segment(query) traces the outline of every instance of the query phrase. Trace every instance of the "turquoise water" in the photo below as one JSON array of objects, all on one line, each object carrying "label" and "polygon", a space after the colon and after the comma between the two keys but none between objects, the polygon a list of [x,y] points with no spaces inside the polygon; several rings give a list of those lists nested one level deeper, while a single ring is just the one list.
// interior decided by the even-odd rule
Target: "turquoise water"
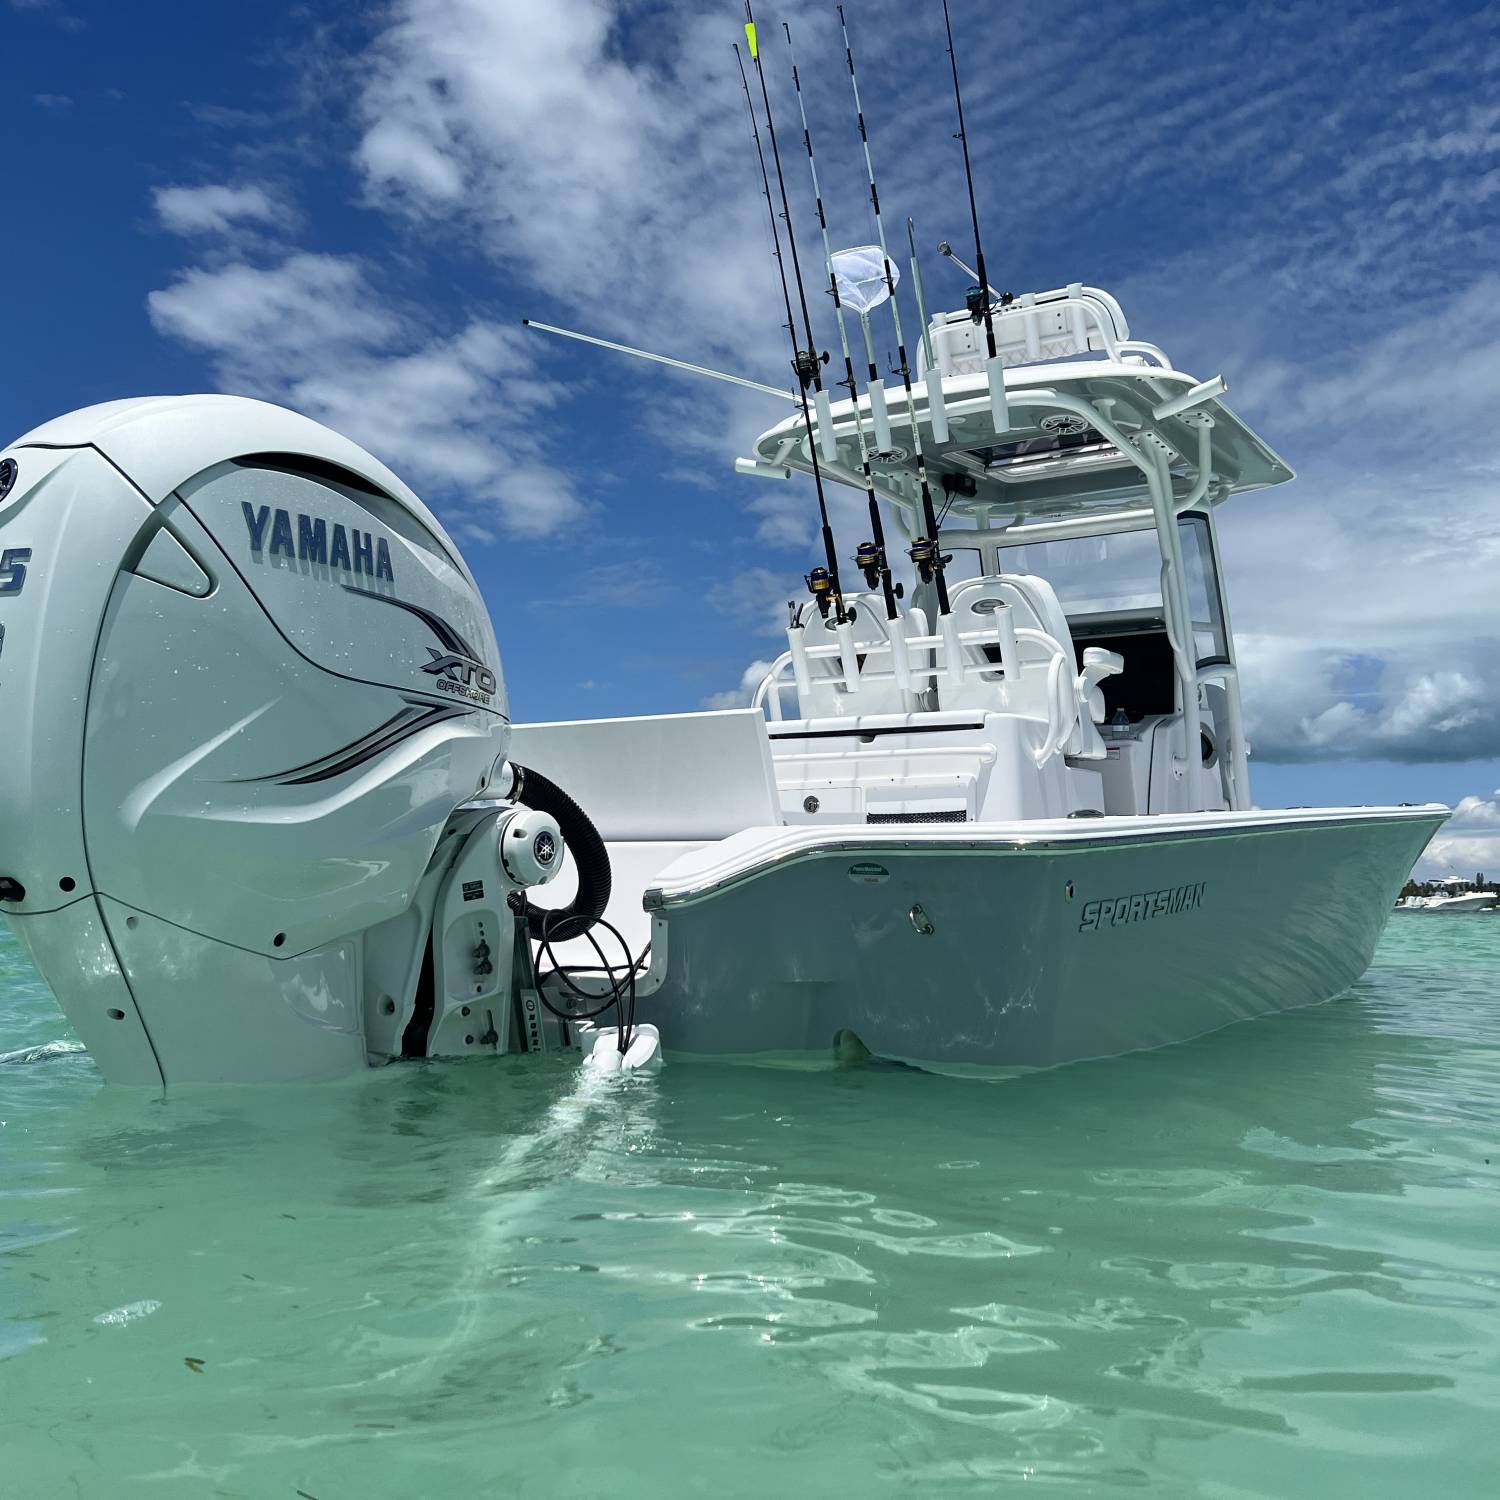
[{"label": "turquoise water", "polygon": [[586,1088],[567,1059],[395,1067],[324,1089],[142,1093],[105,1089],[82,1051],[27,1052],[69,1040],[57,1010],[0,923],[0,1052],[36,1058],[0,1063],[0,1496],[10,1497],[507,1497],[1007,1495],[1305,1497],[1494,1495],[1500,1366],[1500,917],[1396,918],[1367,977],[1346,999],[1157,1052],[1004,1081],[959,1081],[900,1071],[801,1072],[680,1062],[655,1077]]}]

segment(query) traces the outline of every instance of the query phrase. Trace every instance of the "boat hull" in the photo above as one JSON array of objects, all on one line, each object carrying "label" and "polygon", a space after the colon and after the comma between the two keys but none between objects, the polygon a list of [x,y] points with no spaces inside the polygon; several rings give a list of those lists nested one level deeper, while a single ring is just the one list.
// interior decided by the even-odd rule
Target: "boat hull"
[{"label": "boat hull", "polygon": [[1174,1043],[1234,1022],[1326,1000],[1346,989],[1366,968],[1400,887],[1447,810],[1426,808],[1333,814],[1221,815],[965,828],[961,834],[853,829],[769,836],[761,859],[748,846],[717,866],[663,881],[645,900],[653,912],[653,968],[665,958],[659,982],[639,1003],[639,1016],[660,1026],[668,1053],[830,1055],[852,1035],[875,1055],[946,1070],[1039,1067]]}]

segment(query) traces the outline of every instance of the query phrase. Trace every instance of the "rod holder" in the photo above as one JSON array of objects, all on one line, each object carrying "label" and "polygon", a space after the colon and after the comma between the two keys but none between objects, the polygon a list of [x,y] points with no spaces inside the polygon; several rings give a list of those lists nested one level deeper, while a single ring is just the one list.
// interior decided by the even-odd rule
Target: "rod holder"
[{"label": "rod holder", "polygon": [[767,479],[782,480],[790,480],[793,471],[787,466],[770,464],[751,458],[740,457],[735,459],[735,468],[738,473]]},{"label": "rod holder", "polygon": [[1180,415],[1210,400],[1216,399],[1228,392],[1225,377],[1221,374],[1195,385],[1186,391],[1155,406],[1152,411],[1153,418],[1158,421]]},{"label": "rod holder", "polygon": [[993,425],[997,434],[1008,433],[1011,428],[1002,357],[997,354],[987,359],[985,366]]},{"label": "rod holder", "polygon": [[884,385],[879,382],[871,382],[869,386],[869,400],[875,435],[875,444],[877,451],[888,452],[893,448],[892,435]]},{"label": "rod holder", "polygon": [[1007,692],[1019,680],[1019,651],[1012,608],[1003,601],[998,601],[993,614],[1001,666],[1004,673]]},{"label": "rod holder", "polygon": [[944,647],[945,667],[945,677],[952,686],[961,686],[965,680],[966,672],[962,646],[956,617],[950,612],[940,617],[939,628]]},{"label": "rod holder", "polygon": [[818,437],[819,445],[823,459],[829,462],[837,462],[839,454],[837,438],[834,431],[830,397],[827,389],[819,389],[814,394],[814,403],[817,415]]},{"label": "rod holder", "polygon": [[806,649],[805,630],[793,625],[786,630],[795,684],[799,698],[799,712],[804,715],[810,711],[811,697],[811,680]]},{"label": "rod holder", "polygon": [[893,677],[899,690],[903,692],[909,692],[913,690],[907,646],[904,617],[899,616],[887,622],[887,628],[890,634],[890,645]]},{"label": "rod holder", "polygon": [[949,426],[941,375],[936,368],[929,367],[924,376],[930,426],[933,441],[941,445],[949,440]]},{"label": "rod holder", "polygon": [[860,680],[860,670],[852,632],[852,625],[846,620],[841,623],[836,623],[835,628],[846,689],[851,693],[858,691]]}]

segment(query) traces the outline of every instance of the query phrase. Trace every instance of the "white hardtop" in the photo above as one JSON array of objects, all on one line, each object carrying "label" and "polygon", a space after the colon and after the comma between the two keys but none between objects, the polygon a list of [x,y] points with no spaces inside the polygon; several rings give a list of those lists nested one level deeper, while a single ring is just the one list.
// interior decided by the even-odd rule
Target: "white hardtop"
[{"label": "white hardtop", "polygon": [[[1166,462],[1177,492],[1208,503],[1291,480],[1294,470],[1222,401],[1223,380],[1204,382],[1174,368],[1158,347],[1131,339],[1119,305],[1105,292],[1075,284],[1054,293],[1029,294],[993,311],[1009,424],[997,431],[984,356],[985,334],[966,311],[934,315],[913,359],[911,407],[898,380],[886,380],[881,413],[874,413],[869,393],[829,403],[833,434],[820,443],[819,460],[826,478],[863,488],[862,437],[878,493],[909,516],[921,505],[912,415],[936,508],[951,518],[969,518],[985,526],[1110,514],[1146,502],[1142,454],[1149,443]],[[813,469],[806,426],[799,410],[763,434],[754,445],[758,473],[779,476]],[[935,412],[928,387],[940,383],[941,404]],[[890,444],[877,443],[888,416]]]}]

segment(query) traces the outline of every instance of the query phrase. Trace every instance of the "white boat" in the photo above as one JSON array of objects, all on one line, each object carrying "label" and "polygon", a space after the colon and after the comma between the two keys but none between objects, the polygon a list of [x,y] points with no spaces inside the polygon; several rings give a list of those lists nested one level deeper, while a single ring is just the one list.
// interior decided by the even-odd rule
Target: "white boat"
[{"label": "white boat", "polygon": [[[1180,1041],[1228,1023],[1331,998],[1363,972],[1407,874],[1448,811],[1439,805],[1266,810],[1253,807],[1235,647],[1220,566],[1217,508],[1293,478],[1289,466],[1225,404],[1223,379],[1197,380],[1132,333],[1114,297],[1082,283],[1012,299],[985,286],[982,257],[966,309],[926,319],[916,379],[888,392],[877,374],[838,403],[819,386],[811,338],[796,363],[811,387],[736,467],[773,483],[800,472],[868,491],[871,534],[839,555],[825,520],[826,553],[786,631],[786,647],[745,709],[510,726],[494,629],[471,573],[436,519],[390,471],[350,442],[290,412],[230,397],[158,398],[93,407],[35,429],[0,455],[0,911],[10,920],[108,1080],[142,1083],[326,1079],[399,1057],[464,1057],[582,1045],[596,1068],[680,1055],[890,1059],[945,1071],[1037,1067]],[[887,522],[905,539],[913,587],[898,594],[883,541]],[[525,619],[506,618],[502,633],[537,651]],[[572,895],[537,897],[569,865]]]},{"label": "white boat", "polygon": [[[530,765],[581,803],[603,838],[612,871],[604,914],[637,954],[636,1012],[676,1055],[880,1056],[942,1070],[1039,1066],[1178,1041],[1230,1022],[1333,997],[1362,973],[1407,874],[1448,811],[1440,806],[1254,809],[1214,513],[1223,502],[1292,478],[1289,467],[1223,403],[1218,382],[1199,383],[1129,336],[1112,298],[1075,286],[1005,311],[1009,429],[996,434],[984,375],[970,373],[964,322],[934,319],[936,365],[916,406],[932,484],[947,487],[948,613],[930,576],[888,618],[879,593],[847,592],[843,624],[808,600],[750,708],[510,728],[490,623],[451,542],[401,482],[356,447],[289,413],[232,398],[165,398],[92,409],[38,429],[7,451],[13,491],[0,508],[0,607],[13,749],[0,763],[0,902],[107,1076],[132,1081],[331,1076],[383,1059],[574,1045],[578,1029],[548,1012],[582,1008],[555,974],[537,989],[505,899],[551,877],[546,861],[506,864],[504,828],[557,848],[559,829],[496,795]],[[920,545],[910,430],[894,409],[877,491],[892,520]],[[869,406],[833,403],[831,478],[852,479]],[[753,463],[785,473],[809,466],[808,437],[791,421],[762,436]],[[608,989],[578,939],[555,945],[583,992]],[[931,392],[942,389],[948,437],[932,431]],[[1041,326],[1054,357],[1027,358]],[[597,871],[580,909],[601,903]]]},{"label": "white boat", "polygon": [[[933,579],[919,584],[891,621],[877,591],[846,593],[847,625],[804,603],[750,710],[515,726],[511,753],[546,770],[588,808],[609,846],[616,877],[607,916],[652,956],[638,986],[638,1008],[676,1051],[829,1056],[838,1037],[906,1063],[945,1068],[1037,1066],[1171,1042],[1241,1019],[1334,996],[1361,974],[1410,867],[1447,812],[1438,806],[1259,810],[1252,806],[1235,652],[1219,563],[1218,506],[1293,477],[1290,467],[1221,400],[1223,385],[1175,371],[1162,350],[1132,339],[1118,304],[1102,290],[1077,285],[1019,300],[999,315],[1009,429],[998,434],[967,313],[932,320],[934,364],[914,405],[930,483],[945,494],[950,611],[943,615]],[[892,401],[877,494],[910,543],[921,541],[922,515],[907,414]],[[860,484],[860,438],[873,439],[869,400],[831,404],[836,454],[820,453],[823,477]],[[744,469],[781,474],[812,467],[807,429],[796,415],[763,434]],[[947,436],[935,433],[929,395],[940,380]]]},{"label": "white boat", "polygon": [[1435,882],[1445,889],[1430,896],[1412,896],[1397,903],[1396,911],[1430,914],[1470,914],[1494,909],[1500,900],[1496,892],[1476,889],[1474,883],[1461,877],[1451,877]]}]

